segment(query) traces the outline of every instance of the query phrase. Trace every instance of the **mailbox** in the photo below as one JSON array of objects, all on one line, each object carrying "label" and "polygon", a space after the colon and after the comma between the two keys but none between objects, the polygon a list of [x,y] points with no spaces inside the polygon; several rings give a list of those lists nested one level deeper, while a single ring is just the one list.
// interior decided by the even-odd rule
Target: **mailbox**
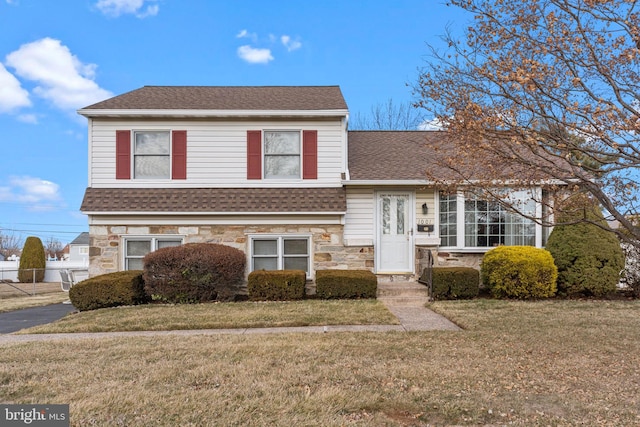
[{"label": "mailbox", "polygon": [[418,224],[417,227],[417,231],[420,232],[427,232],[432,233],[434,230],[434,225],[432,224]]}]

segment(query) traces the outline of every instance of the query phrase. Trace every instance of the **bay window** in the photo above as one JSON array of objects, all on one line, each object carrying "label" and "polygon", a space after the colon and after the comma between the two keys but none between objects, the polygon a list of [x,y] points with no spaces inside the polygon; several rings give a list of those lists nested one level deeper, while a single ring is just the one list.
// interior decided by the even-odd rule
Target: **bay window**
[{"label": "bay window", "polygon": [[[461,192],[454,194],[448,194],[440,193],[439,208],[439,222],[440,244],[444,247],[471,248],[489,248],[501,245],[520,245],[541,246],[542,236],[542,230],[534,221],[507,209],[504,205],[496,201],[486,200],[469,192]],[[539,204],[534,200],[530,191],[518,190],[509,193],[505,201],[521,212],[529,216],[537,216]]]}]

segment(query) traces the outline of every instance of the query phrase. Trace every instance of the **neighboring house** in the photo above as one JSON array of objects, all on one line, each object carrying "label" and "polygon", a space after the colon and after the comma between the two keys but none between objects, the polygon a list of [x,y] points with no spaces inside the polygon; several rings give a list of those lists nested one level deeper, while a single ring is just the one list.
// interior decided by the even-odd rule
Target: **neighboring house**
[{"label": "neighboring house", "polygon": [[74,262],[82,262],[88,265],[89,253],[89,243],[90,239],[89,232],[82,232],[71,242],[68,245],[68,260]]},{"label": "neighboring house", "polygon": [[[90,242],[90,275],[141,268],[144,255],[159,248],[193,242],[215,242],[239,248],[247,254],[247,272],[258,269],[304,269],[311,280],[318,269],[368,269],[380,275],[393,274],[418,275],[426,261],[425,252],[431,250],[439,265],[476,265],[483,252],[499,244],[543,245],[544,229],[532,222],[507,212],[496,204],[459,194],[445,195],[426,178],[425,170],[438,170],[431,153],[443,133],[435,131],[348,131],[348,108],[338,86],[312,87],[157,87],[147,86],[78,110],[89,122],[89,182],[80,211],[88,215]],[[513,192],[532,213],[542,211],[524,192]]]}]

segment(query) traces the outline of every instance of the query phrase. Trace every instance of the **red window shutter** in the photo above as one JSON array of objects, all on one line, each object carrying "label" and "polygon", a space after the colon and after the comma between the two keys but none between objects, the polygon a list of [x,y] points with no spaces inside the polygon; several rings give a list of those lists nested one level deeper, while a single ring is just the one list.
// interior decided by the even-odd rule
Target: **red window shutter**
[{"label": "red window shutter", "polygon": [[131,132],[128,130],[116,130],[116,179],[131,179]]},{"label": "red window shutter", "polygon": [[172,133],[172,179],[187,179],[187,131],[181,130],[174,130]]},{"label": "red window shutter", "polygon": [[262,135],[261,131],[255,131],[249,130],[247,133],[247,179],[262,179],[262,155],[261,151],[262,143]]},{"label": "red window shutter", "polygon": [[317,130],[305,130],[303,133],[303,179],[317,179]]}]

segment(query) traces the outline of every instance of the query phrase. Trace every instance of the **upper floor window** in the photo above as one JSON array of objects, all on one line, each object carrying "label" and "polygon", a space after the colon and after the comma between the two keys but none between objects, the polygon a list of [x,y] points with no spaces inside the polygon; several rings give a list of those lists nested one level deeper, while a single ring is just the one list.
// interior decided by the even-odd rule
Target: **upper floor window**
[{"label": "upper floor window", "polygon": [[144,131],[116,130],[116,140],[115,177],[120,180],[139,179],[143,180],[162,179],[187,179],[187,131],[183,130],[163,131]]},{"label": "upper floor window", "polygon": [[139,179],[169,179],[170,175],[170,136],[169,132],[146,131],[141,132],[139,131],[134,133],[134,148],[133,152],[134,158],[134,178]]},{"label": "upper floor window", "polygon": [[267,179],[300,179],[301,175],[301,162],[300,157],[301,151],[300,136],[300,132],[280,131],[264,131],[264,177]]},{"label": "upper floor window", "polygon": [[318,132],[314,130],[291,131],[255,130],[247,130],[247,179],[251,180],[272,179],[290,180],[309,179],[318,179]]}]

